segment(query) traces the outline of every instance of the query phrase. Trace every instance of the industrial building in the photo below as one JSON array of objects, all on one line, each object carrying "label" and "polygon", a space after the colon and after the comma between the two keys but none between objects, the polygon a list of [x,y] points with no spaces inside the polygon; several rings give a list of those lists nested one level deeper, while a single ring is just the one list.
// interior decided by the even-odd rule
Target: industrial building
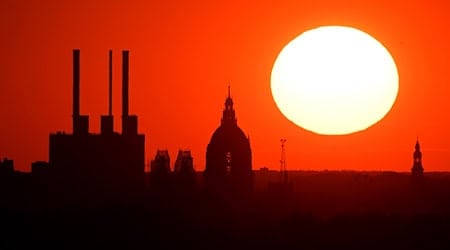
[{"label": "industrial building", "polygon": [[67,185],[81,192],[97,190],[108,191],[128,190],[130,188],[139,188],[143,186],[145,162],[145,136],[138,133],[137,115],[129,115],[129,99],[128,95],[129,81],[129,51],[122,51],[122,133],[114,132],[112,109],[112,51],[109,52],[109,114],[101,117],[101,130],[100,134],[89,133],[89,116],[80,114],[80,51],[76,48],[73,52],[73,134],[62,132],[52,133],[49,137],[49,165],[55,172]]}]

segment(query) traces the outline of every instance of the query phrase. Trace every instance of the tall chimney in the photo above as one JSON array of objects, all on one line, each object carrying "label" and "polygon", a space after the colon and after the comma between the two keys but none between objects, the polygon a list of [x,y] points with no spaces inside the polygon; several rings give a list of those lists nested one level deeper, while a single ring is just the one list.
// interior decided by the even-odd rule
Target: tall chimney
[{"label": "tall chimney", "polygon": [[129,100],[128,95],[129,89],[128,91],[129,85],[129,51],[125,50],[122,53],[122,60],[123,58],[122,67],[122,123],[122,134],[129,136],[137,135],[137,116],[134,115],[130,116],[129,113]]},{"label": "tall chimney", "polygon": [[78,117],[80,116],[80,104],[79,100],[80,94],[80,50],[78,49],[74,49],[73,52],[73,130],[75,134],[78,126],[76,125]]},{"label": "tall chimney", "polygon": [[128,104],[129,106],[128,99],[128,91],[129,71],[129,51],[125,50],[123,51],[122,52],[122,117],[124,118],[128,117]]},{"label": "tall chimney", "polygon": [[113,122],[114,124],[112,113],[112,50],[109,50],[109,90],[108,115],[102,115],[101,118],[101,134],[104,135],[111,135],[114,133],[114,129]]},{"label": "tall chimney", "polygon": [[109,116],[112,116],[112,50],[109,50]]}]

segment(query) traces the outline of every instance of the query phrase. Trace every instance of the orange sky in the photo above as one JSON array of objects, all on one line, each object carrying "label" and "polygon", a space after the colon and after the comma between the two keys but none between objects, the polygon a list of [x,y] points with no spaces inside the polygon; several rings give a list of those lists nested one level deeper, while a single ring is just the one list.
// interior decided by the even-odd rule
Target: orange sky
[{"label": "orange sky", "polygon": [[[260,1],[237,3],[240,1],[143,1],[139,4],[128,1],[33,1],[7,0],[0,2],[0,30],[1,34],[0,83],[0,156],[13,158],[19,170],[29,170],[31,161],[48,159],[48,134],[60,130],[71,131],[72,77],[72,48],[81,48],[81,113],[90,115],[91,132],[99,132],[99,115],[107,113],[107,89],[108,49],[114,49],[114,97],[115,130],[120,132],[120,49],[130,49],[130,112],[139,115],[139,131],[146,134],[146,149],[147,161],[153,157],[157,148],[168,149],[173,163],[179,148],[192,150],[196,170],[204,170],[205,150],[213,131],[219,126],[228,83],[231,87],[239,126],[250,135],[254,170],[264,166],[274,169],[279,169],[280,138],[287,138],[287,169],[337,169],[410,171],[412,163],[412,153],[416,137],[420,136],[424,157],[424,170],[450,171],[450,72],[450,1],[444,1],[366,1]],[[303,31],[322,25],[348,25],[364,30],[376,38],[389,49],[399,68],[400,85],[398,98],[391,111],[381,122],[360,133],[343,136],[321,136],[301,129],[284,118],[275,105],[270,90],[270,74],[274,60],[283,46]]]}]

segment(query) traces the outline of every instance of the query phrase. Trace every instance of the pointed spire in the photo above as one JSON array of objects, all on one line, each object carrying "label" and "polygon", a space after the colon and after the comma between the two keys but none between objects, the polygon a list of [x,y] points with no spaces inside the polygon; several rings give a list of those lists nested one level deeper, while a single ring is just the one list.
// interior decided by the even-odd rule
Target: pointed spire
[{"label": "pointed spire", "polygon": [[411,170],[414,177],[415,176],[423,176],[423,172],[422,159],[422,154],[420,150],[420,145],[418,136],[416,142],[415,146],[415,150],[413,154],[413,166]]},{"label": "pointed spire", "polygon": [[225,105],[223,112],[222,120],[222,124],[226,123],[227,124],[236,124],[236,120],[235,113],[233,106],[233,101],[231,97],[230,85],[228,85],[228,97],[226,98]]},{"label": "pointed spire", "polygon": [[228,85],[228,97],[226,99],[225,104],[225,108],[227,109],[231,109],[229,110],[233,109],[233,101],[231,97],[230,85]]}]

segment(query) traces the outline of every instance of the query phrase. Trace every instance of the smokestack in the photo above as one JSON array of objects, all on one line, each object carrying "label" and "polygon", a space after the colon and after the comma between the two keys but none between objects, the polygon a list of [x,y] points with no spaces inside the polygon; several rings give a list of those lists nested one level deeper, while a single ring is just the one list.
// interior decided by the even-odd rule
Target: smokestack
[{"label": "smokestack", "polygon": [[108,115],[102,115],[101,118],[101,134],[104,135],[112,135],[114,132],[113,120],[112,111],[112,50],[109,50],[109,104],[109,109]]},{"label": "smokestack", "polygon": [[122,53],[122,82],[122,134],[128,136],[137,135],[137,116],[134,115],[130,116],[129,113],[129,100],[128,96],[129,80],[129,51],[125,50]]},{"label": "smokestack", "polygon": [[73,130],[75,134],[77,130],[77,120],[80,115],[80,104],[79,100],[80,92],[80,50],[78,49],[74,49],[73,52]]},{"label": "smokestack", "polygon": [[112,50],[109,50],[109,116],[112,116]]},{"label": "smokestack", "polygon": [[129,70],[129,51],[125,50],[123,51],[122,52],[122,117],[124,118],[128,117],[128,90]]},{"label": "smokestack", "polygon": [[80,49],[74,49],[73,52],[73,119],[73,134],[80,135],[89,133],[89,117],[80,115],[80,58]]}]

